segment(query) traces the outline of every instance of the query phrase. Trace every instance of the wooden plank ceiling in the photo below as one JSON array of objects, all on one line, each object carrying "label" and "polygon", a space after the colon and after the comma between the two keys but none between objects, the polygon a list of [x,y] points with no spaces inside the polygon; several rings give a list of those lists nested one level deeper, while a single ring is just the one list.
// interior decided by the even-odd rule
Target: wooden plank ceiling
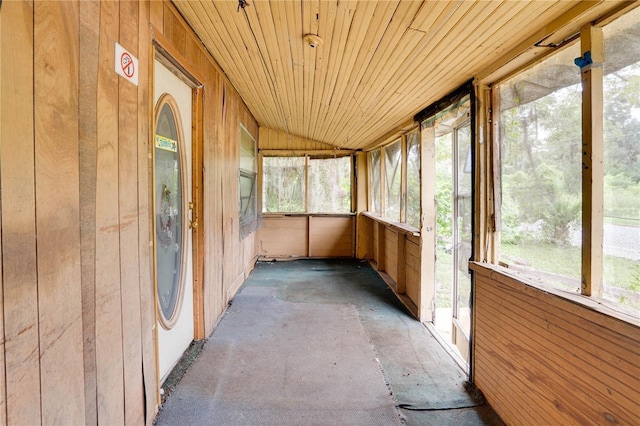
[{"label": "wooden plank ceiling", "polygon": [[[239,8],[239,1],[173,1],[203,41],[241,95],[261,126],[342,148],[366,148],[406,122],[416,113],[474,76],[549,23],[575,6],[579,1],[464,1],[389,1],[301,0],[277,1],[249,0],[246,9]],[[318,34],[323,43],[314,48],[305,43],[304,34]]]}]

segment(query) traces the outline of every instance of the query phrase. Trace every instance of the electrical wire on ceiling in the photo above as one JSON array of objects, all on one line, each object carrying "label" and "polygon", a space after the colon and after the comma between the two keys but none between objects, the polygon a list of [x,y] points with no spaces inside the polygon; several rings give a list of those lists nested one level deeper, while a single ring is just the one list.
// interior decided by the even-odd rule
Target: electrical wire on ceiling
[{"label": "electrical wire on ceiling", "polygon": [[257,37],[251,25],[246,8],[250,4],[245,0],[238,0],[238,12],[242,9],[248,27],[251,33],[262,63],[268,77],[271,88],[272,94],[279,109],[279,112],[283,121],[288,140],[290,140],[290,133],[287,119],[282,104],[280,97],[279,99],[277,88],[270,68],[258,43]]},{"label": "electrical wire on ceiling", "polygon": [[249,6],[249,3],[245,0],[238,0],[238,8],[237,10],[239,13],[240,9],[244,9]]}]

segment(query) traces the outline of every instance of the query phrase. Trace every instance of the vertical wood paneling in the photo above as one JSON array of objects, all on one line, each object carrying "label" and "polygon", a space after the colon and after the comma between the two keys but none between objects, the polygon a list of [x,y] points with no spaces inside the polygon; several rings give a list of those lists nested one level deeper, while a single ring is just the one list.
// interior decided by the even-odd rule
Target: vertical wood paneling
[{"label": "vertical wood paneling", "polygon": [[[0,424],[26,424],[151,424],[158,408],[154,332],[155,321],[151,263],[149,130],[150,118],[150,21],[161,31],[167,28],[173,45],[204,78],[205,103],[203,119],[203,181],[209,204],[204,208],[205,263],[211,282],[205,290],[206,331],[211,332],[224,308],[227,290],[251,269],[257,252],[255,233],[242,242],[238,239],[237,183],[238,129],[241,121],[256,138],[259,127],[249,111],[169,2],[5,2],[0,19],[0,112],[3,121],[0,130],[0,176],[2,200],[0,246],[3,297],[0,312],[0,382]],[[139,58],[139,84],[138,88],[114,74],[113,51],[116,41]],[[223,248],[228,256],[228,265],[223,264]],[[223,279],[223,265],[229,273]]]},{"label": "vertical wood paneling", "polygon": [[292,150],[301,151],[326,150],[331,150],[335,148],[335,146],[287,134],[287,133],[263,127],[259,127],[259,137],[258,148],[264,150],[268,149],[279,150]]},{"label": "vertical wood paneling", "polygon": [[397,284],[398,262],[398,254],[397,250],[398,244],[397,240],[399,237],[398,232],[385,227],[385,229],[381,236],[384,241],[383,248],[384,266],[384,270]]},{"label": "vertical wood paneling", "polygon": [[40,400],[39,326],[38,322],[35,196],[33,104],[33,10],[30,2],[12,2],[4,5],[1,17],[5,24],[0,29],[0,53],[2,68],[0,75],[0,107],[2,122],[0,128],[1,190],[2,258],[3,313],[4,337],[0,351],[2,358],[0,380],[2,397],[0,401],[0,424],[36,424],[41,421]]},{"label": "vertical wood paneling", "polygon": [[149,21],[152,26],[161,33],[165,30],[163,26],[164,22],[164,1],[160,0],[148,0],[150,7],[150,12]]},{"label": "vertical wood paneling", "polygon": [[413,238],[405,236],[405,255],[406,279],[406,294],[416,306],[419,306],[420,286],[420,250],[419,241],[413,241]]},{"label": "vertical wood paneling", "polygon": [[97,94],[96,223],[96,357],[97,379],[97,405],[98,421],[113,424],[124,424],[124,394],[122,325],[120,243],[119,182],[119,147],[118,86],[120,78],[114,71],[113,55],[114,43],[119,40],[119,5],[115,2],[100,2],[100,42],[98,54],[103,60],[99,62]]},{"label": "vertical wood paneling", "polygon": [[[120,264],[120,280],[122,323],[124,418],[124,424],[140,424],[144,423],[143,398],[141,328],[138,243],[139,232],[138,227],[138,157],[138,87],[122,79],[119,83],[118,98],[118,169]],[[120,10],[119,40],[121,45],[137,57],[139,40],[138,25],[138,3],[131,1],[119,2]]]},{"label": "vertical wood paneling", "polygon": [[309,256],[316,257],[352,257],[354,253],[354,240],[353,242],[355,217],[315,217],[309,216],[309,234],[308,238],[309,244]]},{"label": "vertical wood paneling", "polygon": [[[6,366],[5,359],[5,347],[4,338],[0,343],[0,425],[3,426],[7,424],[6,413],[6,386],[1,385],[6,383],[5,366]],[[0,297],[0,333],[4,334],[4,297]],[[0,289],[4,288],[3,279],[3,269],[2,262],[0,262]],[[0,226],[0,257],[2,254],[2,230]],[[0,224],[2,219],[2,212],[0,208]],[[1,107],[0,108],[0,120],[2,116]],[[2,25],[0,17],[0,30]],[[0,44],[2,37],[0,34]],[[0,181],[0,188],[1,186],[1,179]]]},{"label": "vertical wood paneling", "polygon": [[203,197],[203,225],[207,231],[204,240],[205,259],[204,264],[204,282],[210,283],[203,288],[205,336],[211,335],[218,314],[223,310],[220,290],[213,283],[221,283],[220,262],[212,262],[210,257],[221,258],[221,222],[211,219],[219,216],[220,210],[220,203],[221,185],[216,164],[218,160],[218,140],[217,119],[221,116],[220,87],[221,83],[219,78],[210,68],[206,73],[208,84],[204,88],[204,108],[206,112],[203,117],[203,131],[215,136],[211,138],[203,137],[203,188],[206,188],[208,196]]},{"label": "vertical wood paneling", "polygon": [[142,361],[145,424],[150,425],[154,418],[158,408],[158,396],[159,398],[154,331],[156,321],[154,291],[152,283],[151,224],[150,187],[151,177],[150,137],[151,107],[152,97],[150,91],[151,36],[149,31],[150,13],[150,7],[157,2],[145,0],[139,2],[139,48],[138,52],[139,66],[138,111],[138,224],[139,283],[141,326]]},{"label": "vertical wood paneling", "polygon": [[307,217],[296,216],[292,217],[276,216],[271,217],[264,217],[262,225],[259,231],[259,239],[260,255],[270,259],[275,258],[299,258],[306,257],[308,253],[308,224]]},{"label": "vertical wood paneling", "polygon": [[80,256],[78,139],[78,75],[79,19],[78,2],[40,2],[35,4],[34,26],[35,118],[36,213],[38,265],[38,299],[40,327],[41,394],[42,424],[79,424],[85,422],[82,334],[82,316]]},{"label": "vertical wood paneling", "polygon": [[85,412],[85,424],[97,424],[97,382],[95,340],[95,310],[96,302],[95,295],[96,227],[96,188],[97,128],[97,102],[98,62],[95,58],[95,52],[99,50],[100,6],[99,1],[79,2],[80,12],[80,61],[85,65],[79,69],[79,134],[80,144],[79,148],[80,210],[82,296],[83,342]]}]

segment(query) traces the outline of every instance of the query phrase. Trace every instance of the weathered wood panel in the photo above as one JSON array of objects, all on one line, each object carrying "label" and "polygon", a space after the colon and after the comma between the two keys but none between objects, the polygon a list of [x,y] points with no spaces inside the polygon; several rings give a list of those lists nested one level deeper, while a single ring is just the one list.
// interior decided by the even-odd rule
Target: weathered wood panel
[{"label": "weathered wood panel", "polygon": [[276,150],[299,151],[332,150],[337,147],[335,146],[288,134],[285,132],[275,130],[264,127],[260,127],[259,132],[259,144],[258,146],[260,150]]},{"label": "weathered wood panel", "polygon": [[309,216],[309,257],[352,257],[354,253],[354,217],[317,217]]},{"label": "weathered wood panel", "polygon": [[383,238],[384,238],[384,270],[397,284],[398,276],[398,249],[397,251],[399,237],[398,232],[393,230],[388,227],[385,227]]},{"label": "weathered wood panel", "polygon": [[406,271],[406,294],[416,306],[419,306],[420,300],[420,264],[421,266],[420,257],[420,249],[419,242],[413,241],[411,237],[405,237],[405,257],[404,259]]},{"label": "weathered wood panel", "polygon": [[95,220],[96,232],[95,294],[95,330],[97,389],[97,414],[99,421],[117,424],[124,423],[123,370],[122,309],[120,249],[119,176],[119,93],[118,89],[119,77],[114,71],[113,44],[119,40],[119,8],[117,3],[109,2],[100,2],[100,40],[98,56],[103,59],[98,66],[97,99],[96,214]]},{"label": "weathered wood panel", "polygon": [[38,424],[41,418],[40,398],[39,325],[37,299],[36,215],[35,206],[33,78],[33,30],[32,5],[28,2],[12,2],[4,5],[2,16],[4,24],[0,29],[0,56],[2,60],[2,71],[0,75],[0,106],[2,125],[0,129],[0,157],[2,161],[0,172],[2,203],[1,221],[2,225],[2,279],[3,303],[0,312],[5,311],[0,319],[0,331],[3,337],[0,349],[0,388],[0,424]]},{"label": "weathered wood panel", "polygon": [[82,334],[82,316],[80,254],[78,140],[78,71],[79,17],[78,2],[40,2],[34,4],[34,74],[36,209],[37,245],[38,299],[39,315],[42,424],[78,424],[85,422]]},{"label": "weathered wood panel", "polygon": [[299,258],[308,256],[308,218],[304,216],[271,216],[262,218],[260,228],[258,232],[260,256],[267,258]]},{"label": "weathered wood panel", "polygon": [[[3,4],[0,29],[1,87],[0,173],[2,205],[0,243],[2,282],[0,373],[0,424],[80,423],[150,424],[157,412],[158,396],[154,335],[155,305],[152,285],[149,136],[151,118],[149,66],[153,30],[160,36],[166,27],[172,45],[205,80],[203,86],[207,93],[205,111],[217,112],[223,103],[230,105],[227,127],[221,114],[203,117],[203,184],[213,195],[203,229],[211,231],[203,241],[209,243],[205,263],[213,282],[205,293],[209,298],[204,309],[209,334],[224,308],[222,240],[232,241],[226,254],[233,261],[232,269],[242,277],[251,270],[256,254],[255,237],[240,243],[237,228],[237,172],[227,166],[237,154],[237,130],[241,121],[257,137],[257,123],[201,44],[169,2],[44,2],[16,1]],[[139,59],[139,86],[135,86],[114,74],[114,44],[118,42]],[[229,223],[223,226],[223,210],[228,213]]]},{"label": "weathered wood panel", "polygon": [[[119,82],[119,100],[118,117],[119,147],[118,154],[120,267],[123,363],[124,395],[124,424],[144,424],[144,395],[142,375],[142,347],[139,274],[138,185],[138,87],[123,80]],[[139,57],[139,7],[136,1],[119,2],[120,10],[119,40],[121,44],[135,56]]]},{"label": "weathered wood panel", "polygon": [[96,330],[95,311],[96,301],[95,297],[96,235],[96,207],[97,145],[97,105],[98,61],[92,60],[99,48],[100,14],[100,1],[80,2],[80,60],[86,64],[80,68],[79,79],[79,134],[80,144],[79,148],[80,212],[81,247],[82,252],[81,263],[82,289],[83,341],[85,412],[85,424],[97,424],[97,382],[95,328]]},{"label": "weathered wood panel", "polygon": [[640,327],[599,312],[548,292],[525,285],[495,269],[473,266],[476,272],[475,319],[475,382],[501,417],[508,423],[525,423],[533,420],[548,423],[602,423],[639,424],[640,418]]},{"label": "weathered wood panel", "polygon": [[155,348],[155,310],[154,291],[152,282],[152,254],[151,247],[152,235],[151,206],[150,202],[151,180],[150,138],[151,106],[152,98],[150,90],[150,44],[151,37],[149,29],[150,15],[150,3],[146,1],[138,2],[139,8],[139,47],[138,52],[139,58],[138,115],[138,229],[139,277],[141,332],[143,389],[144,395],[143,406],[145,417],[145,424],[150,425],[155,417],[158,409],[159,395]]}]

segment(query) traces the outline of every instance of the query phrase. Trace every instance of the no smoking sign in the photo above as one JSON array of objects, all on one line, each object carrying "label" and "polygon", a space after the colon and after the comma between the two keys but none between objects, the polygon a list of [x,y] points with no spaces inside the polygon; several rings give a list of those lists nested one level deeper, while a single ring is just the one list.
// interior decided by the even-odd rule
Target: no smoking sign
[{"label": "no smoking sign", "polygon": [[138,86],[138,59],[116,42],[115,47],[115,72],[120,75],[135,85]]}]

